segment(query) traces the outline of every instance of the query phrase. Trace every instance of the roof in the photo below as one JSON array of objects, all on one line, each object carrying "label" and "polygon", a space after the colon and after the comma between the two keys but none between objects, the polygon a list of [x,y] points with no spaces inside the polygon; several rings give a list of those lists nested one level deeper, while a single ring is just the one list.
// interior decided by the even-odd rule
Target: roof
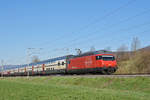
[{"label": "roof", "polygon": [[[45,64],[57,61],[58,60],[62,60],[67,58],[69,56],[63,56],[61,57],[54,58],[46,60],[45,60],[35,63],[26,64],[20,65],[4,65],[4,70],[7,70],[19,68],[23,68],[29,66],[34,66],[38,65]],[[1,68],[0,70],[1,72]]]}]

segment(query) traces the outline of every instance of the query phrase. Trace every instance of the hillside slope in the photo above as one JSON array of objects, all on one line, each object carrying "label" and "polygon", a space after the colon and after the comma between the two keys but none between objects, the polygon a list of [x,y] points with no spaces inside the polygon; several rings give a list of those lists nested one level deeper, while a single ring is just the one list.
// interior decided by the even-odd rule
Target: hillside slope
[{"label": "hillside slope", "polygon": [[147,47],[140,49],[135,52],[125,53],[125,56],[122,56],[122,58],[125,57],[126,57],[125,61],[124,59],[119,60],[121,59],[118,60],[119,71],[118,69],[117,73],[150,73],[150,46],[147,46]]}]

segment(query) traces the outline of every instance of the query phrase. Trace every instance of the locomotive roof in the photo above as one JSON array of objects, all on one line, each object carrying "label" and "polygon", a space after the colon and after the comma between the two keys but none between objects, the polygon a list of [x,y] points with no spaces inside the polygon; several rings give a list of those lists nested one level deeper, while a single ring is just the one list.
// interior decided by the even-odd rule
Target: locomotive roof
[{"label": "locomotive roof", "polygon": [[94,51],[86,52],[82,54],[74,56],[73,58],[80,57],[93,55],[98,54],[112,54],[112,52],[105,50],[101,50],[97,51]]}]

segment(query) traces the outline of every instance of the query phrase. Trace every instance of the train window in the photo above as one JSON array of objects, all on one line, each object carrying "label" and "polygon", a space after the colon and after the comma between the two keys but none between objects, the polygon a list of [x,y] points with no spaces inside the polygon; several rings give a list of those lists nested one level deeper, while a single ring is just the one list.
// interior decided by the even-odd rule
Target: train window
[{"label": "train window", "polygon": [[62,65],[64,65],[64,62],[62,62]]},{"label": "train window", "polygon": [[48,70],[49,70],[49,68],[45,69]]},{"label": "train window", "polygon": [[58,66],[60,66],[60,62],[58,62]]},{"label": "train window", "polygon": [[102,56],[96,56],[96,60],[101,60],[102,58]]},{"label": "train window", "polygon": [[114,61],[115,59],[115,57],[113,56],[104,56],[102,57],[104,61]]}]

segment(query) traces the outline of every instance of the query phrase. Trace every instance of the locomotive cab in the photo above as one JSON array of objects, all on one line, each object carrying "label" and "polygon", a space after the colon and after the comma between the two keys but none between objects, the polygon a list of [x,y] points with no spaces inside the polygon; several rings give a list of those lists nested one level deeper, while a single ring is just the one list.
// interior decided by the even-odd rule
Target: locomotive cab
[{"label": "locomotive cab", "polygon": [[102,69],[102,73],[104,74],[105,73],[109,74],[114,73],[117,69],[117,63],[115,59],[114,55],[103,54],[101,55],[96,56],[96,66],[103,68]]}]

